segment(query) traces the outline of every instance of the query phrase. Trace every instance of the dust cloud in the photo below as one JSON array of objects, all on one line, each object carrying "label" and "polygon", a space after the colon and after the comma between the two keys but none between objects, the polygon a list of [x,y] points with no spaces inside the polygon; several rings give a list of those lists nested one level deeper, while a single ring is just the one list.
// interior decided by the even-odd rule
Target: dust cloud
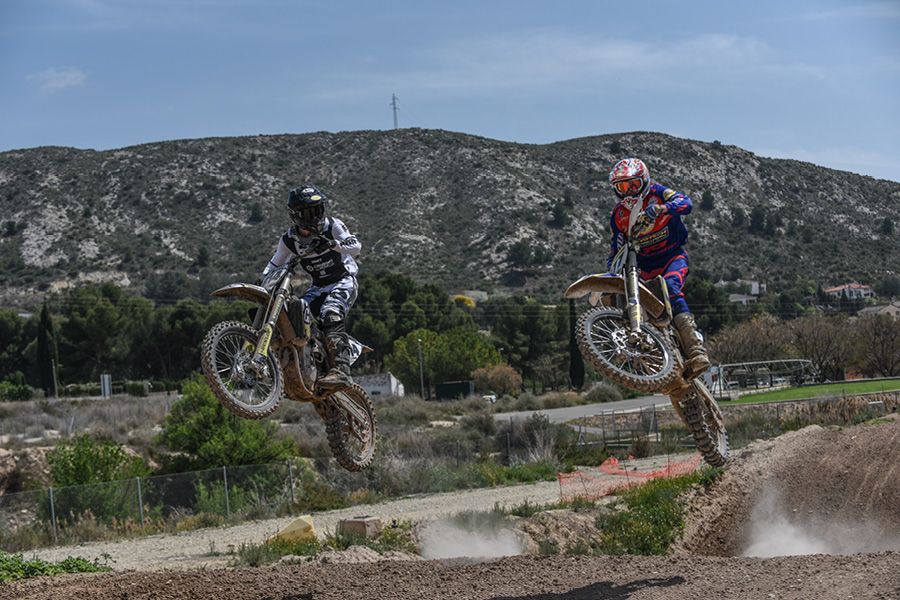
[{"label": "dust cloud", "polygon": [[494,558],[523,554],[523,545],[513,529],[502,527],[487,527],[476,530],[445,520],[428,524],[420,533],[420,548],[423,557],[427,559],[438,559],[468,557],[477,558]]},{"label": "dust cloud", "polygon": [[900,550],[900,539],[877,523],[850,523],[833,521],[821,516],[802,512],[785,503],[778,491],[771,487],[764,490],[751,515],[750,532],[743,556],[765,558],[781,556],[820,554],[845,555],[893,550]]}]

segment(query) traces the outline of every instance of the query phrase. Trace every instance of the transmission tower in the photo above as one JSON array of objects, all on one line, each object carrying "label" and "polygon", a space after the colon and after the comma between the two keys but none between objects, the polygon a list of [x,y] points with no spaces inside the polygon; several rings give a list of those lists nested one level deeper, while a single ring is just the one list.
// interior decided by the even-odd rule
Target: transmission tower
[{"label": "transmission tower", "polygon": [[392,93],[392,100],[391,105],[393,113],[393,128],[398,130],[398,109],[399,111],[398,103],[398,99],[396,95]]}]

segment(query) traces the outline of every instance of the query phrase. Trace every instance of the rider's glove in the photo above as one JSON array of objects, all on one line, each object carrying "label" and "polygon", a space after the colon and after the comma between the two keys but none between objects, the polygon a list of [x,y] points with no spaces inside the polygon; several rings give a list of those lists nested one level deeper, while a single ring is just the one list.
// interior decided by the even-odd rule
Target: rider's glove
[{"label": "rider's glove", "polygon": [[659,217],[667,212],[665,205],[661,204],[650,204],[644,212],[645,216],[651,221],[655,221]]},{"label": "rider's glove", "polygon": [[334,245],[332,241],[322,237],[315,240],[309,247],[311,254],[318,254],[333,249]]}]

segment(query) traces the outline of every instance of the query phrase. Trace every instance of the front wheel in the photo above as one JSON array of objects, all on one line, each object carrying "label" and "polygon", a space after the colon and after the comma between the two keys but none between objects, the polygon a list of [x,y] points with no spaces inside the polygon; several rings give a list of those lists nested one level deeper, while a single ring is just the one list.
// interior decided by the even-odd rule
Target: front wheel
[{"label": "front wheel", "polygon": [[368,467],[374,459],[376,440],[376,419],[373,405],[367,393],[358,385],[352,384],[331,394],[327,399],[324,418],[326,426],[327,438],[333,454],[340,465],[349,471],[359,471]]},{"label": "front wheel", "polygon": [[576,338],[582,355],[601,373],[610,379],[634,390],[646,392],[657,392],[664,389],[678,378],[679,373],[675,366],[676,359],[670,346],[660,331],[648,323],[642,322],[639,334],[632,333],[627,320],[617,308],[598,307],[589,310],[580,317],[576,325]]},{"label": "front wheel", "polygon": [[201,364],[205,377],[217,399],[230,411],[241,417],[249,419],[261,419],[273,413],[280,403],[283,385],[281,366],[270,350],[263,365],[252,362],[258,334],[248,325],[234,321],[218,323],[206,335],[202,343]]}]

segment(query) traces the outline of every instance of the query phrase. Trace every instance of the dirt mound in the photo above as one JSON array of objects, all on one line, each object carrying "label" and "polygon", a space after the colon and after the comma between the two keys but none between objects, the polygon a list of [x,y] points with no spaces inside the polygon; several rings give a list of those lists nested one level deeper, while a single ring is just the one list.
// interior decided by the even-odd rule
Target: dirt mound
[{"label": "dirt mound", "polygon": [[884,553],[879,555],[794,557],[766,559],[702,557],[512,557],[490,562],[468,563],[437,561],[386,562],[357,564],[289,565],[232,571],[206,570],[175,572],[130,572],[45,578],[0,585],[0,599],[35,600],[87,598],[94,600],[170,600],[239,598],[243,600],[429,600],[441,598],[466,598],[472,600],[586,600],[611,599],[646,600],[663,598],[677,600],[704,598],[729,599],[807,598],[834,600],[850,598],[896,598],[900,587],[900,554]]},{"label": "dirt mound", "polygon": [[900,418],[895,415],[877,423],[845,428],[824,428],[813,426],[781,436],[775,440],[755,442],[736,455],[721,479],[707,491],[697,493],[690,502],[684,536],[674,551],[717,556],[752,555],[757,556],[822,553],[840,554],[900,549],[900,513],[897,509],[897,500],[900,496]]}]

